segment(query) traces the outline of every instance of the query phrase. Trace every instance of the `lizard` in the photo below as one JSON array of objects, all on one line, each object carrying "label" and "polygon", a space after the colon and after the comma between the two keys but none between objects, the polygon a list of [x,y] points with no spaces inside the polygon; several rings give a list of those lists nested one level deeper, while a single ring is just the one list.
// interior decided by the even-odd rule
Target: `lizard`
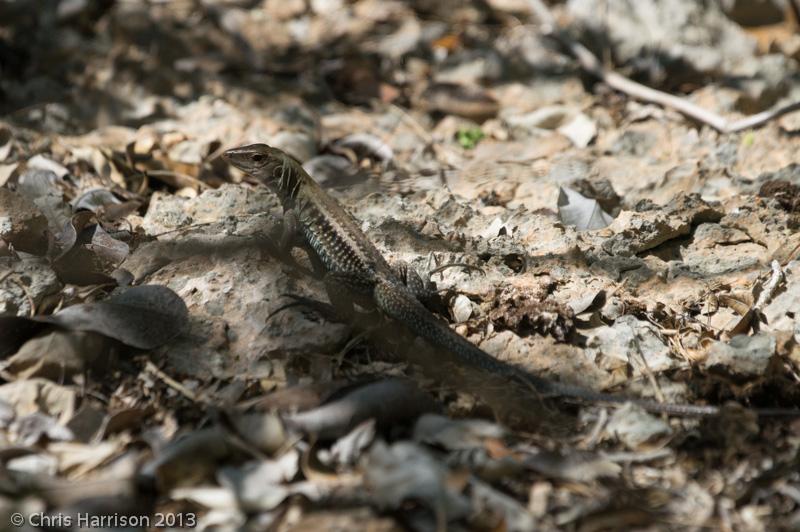
[{"label": "lizard", "polygon": [[[456,364],[516,382],[543,398],[559,398],[581,403],[599,403],[620,404],[631,402],[652,413],[680,416],[714,416],[721,412],[720,406],[668,403],[593,390],[540,377],[514,365],[495,358],[457,333],[423,304],[426,288],[419,275],[406,265],[391,266],[362,230],[354,217],[334,198],[321,188],[295,159],[278,149],[262,143],[225,150],[223,157],[231,164],[276,194],[284,211],[280,247],[286,252],[299,243],[310,249],[315,263],[321,264],[325,286],[334,308],[345,315],[353,312],[352,303],[374,308],[390,320],[401,325],[438,351],[443,351],[453,357]],[[778,416],[787,415],[800,417],[800,410],[785,408],[753,409],[757,415]]]}]

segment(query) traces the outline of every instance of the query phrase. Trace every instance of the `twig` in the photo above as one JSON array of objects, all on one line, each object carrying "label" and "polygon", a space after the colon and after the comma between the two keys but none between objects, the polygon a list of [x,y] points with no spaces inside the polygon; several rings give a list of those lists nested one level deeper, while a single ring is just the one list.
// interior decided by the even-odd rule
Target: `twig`
[{"label": "twig", "polygon": [[656,378],[651,369],[647,360],[642,351],[639,339],[638,334],[634,334],[633,340],[636,354],[637,354],[641,365],[641,370],[650,384],[654,392],[656,399],[661,403],[665,402],[665,398]]},{"label": "twig", "polygon": [[651,461],[670,457],[674,455],[674,451],[667,447],[640,452],[628,452],[604,453],[600,454],[603,458],[612,462],[639,463]]},{"label": "twig", "polygon": [[[29,312],[29,317],[33,318],[36,314],[36,304],[32,295],[25,284],[19,280],[14,277],[10,277],[9,280],[19,288],[23,293],[25,295],[30,307]],[[4,276],[0,280],[4,280],[14,272],[9,272],[9,274]]]},{"label": "twig", "polygon": [[200,190],[207,190],[210,186],[194,177],[184,173],[168,170],[146,170],[142,172],[148,176],[159,178],[174,178],[185,182],[180,184],[177,180],[167,184],[175,186],[193,186]]},{"label": "twig", "polygon": [[[268,216],[268,213],[255,213],[257,214],[237,215],[228,216],[226,219],[221,220],[217,220],[210,222],[201,222],[184,226],[154,234],[149,236],[156,238],[167,235],[209,226],[222,223],[226,220],[241,221],[249,221],[262,216]],[[249,237],[252,235],[240,235],[232,233],[224,236]]]},{"label": "twig", "polygon": [[800,250],[800,242],[798,245],[793,248],[791,252],[786,255],[786,257],[782,263],[782,266],[785,266],[791,262],[795,258],[795,254]]},{"label": "twig", "polygon": [[795,27],[800,26],[800,1],[796,0],[789,0],[788,3],[794,16]]},{"label": "twig", "polygon": [[609,417],[607,408],[601,408],[599,411],[599,415],[590,432],[578,445],[579,449],[589,450],[594,448],[599,440],[602,432],[607,423]]},{"label": "twig", "polygon": [[200,400],[196,394],[172,378],[157,367],[151,362],[151,361],[147,361],[144,370],[158,378],[168,386],[194,403],[200,402]]},{"label": "twig", "polygon": [[432,135],[412,116],[399,106],[389,103],[388,107],[390,111],[395,113],[398,117],[399,121],[404,123],[412,129],[415,134],[425,142],[426,146],[431,148],[439,159],[451,166],[457,166],[454,162],[460,160],[461,156],[446,145],[436,142]]},{"label": "twig", "polygon": [[389,103],[388,108],[397,115],[399,119],[398,124],[402,122],[409,126],[425,143],[431,145],[436,143],[430,133],[413,117],[403,109],[397,105]]},{"label": "twig", "polygon": [[763,288],[756,301],[752,306],[733,327],[728,333],[732,336],[738,334],[746,334],[752,326],[757,333],[757,329],[762,310],[774,297],[779,287],[785,279],[785,275],[778,260],[773,260],[771,264],[772,275],[769,280]]},{"label": "twig", "polygon": [[781,268],[780,264],[777,260],[773,260],[771,264],[772,275],[770,279],[763,289],[753,307],[754,311],[761,311],[773,298],[778,288],[785,279],[785,275]]},{"label": "twig", "polygon": [[636,99],[673,109],[696,121],[707,125],[721,133],[732,133],[759,127],[783,115],[800,109],[800,101],[752,115],[732,122],[717,114],[701,107],[685,99],[646,86],[631,80],[614,71],[606,69],[593,53],[580,43],[556,33],[557,22],[547,6],[540,0],[528,0],[529,6],[541,23],[541,32],[558,40],[567,47],[583,69],[598,78],[610,87]]}]

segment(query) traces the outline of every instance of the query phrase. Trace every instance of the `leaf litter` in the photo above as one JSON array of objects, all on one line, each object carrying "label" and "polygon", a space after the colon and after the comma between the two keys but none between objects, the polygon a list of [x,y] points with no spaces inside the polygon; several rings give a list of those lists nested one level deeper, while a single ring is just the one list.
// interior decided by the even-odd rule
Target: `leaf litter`
[{"label": "leaf litter", "polygon": [[[748,132],[722,134],[651,104],[640,104],[585,78],[537,27],[534,2],[357,2],[108,2],[56,2],[31,15],[12,2],[0,6],[0,17],[13,23],[0,32],[0,355],[0,428],[3,511],[144,515],[156,512],[195,516],[200,529],[233,530],[297,527],[532,530],[681,526],[735,529],[793,528],[799,523],[796,420],[760,420],[740,406],[798,406],[800,245],[793,115]],[[365,335],[299,307],[268,318],[289,293],[324,300],[324,289],[302,273],[308,258],[298,252],[292,266],[275,258],[278,204],[219,159],[225,148],[262,141],[286,150],[348,208],[387,258],[406,261],[421,274],[457,262],[435,275],[442,316],[485,351],[548,378],[658,400],[726,405],[718,419],[655,418],[634,406],[566,405],[542,413],[510,394],[502,383],[464,381],[445,363],[435,379],[418,368],[439,356],[384,330]],[[756,29],[731,6],[674,0],[661,4],[583,1],[550,2],[559,19],[586,43],[611,34],[593,50],[657,89],[682,93],[726,115],[762,111],[795,93],[790,18]],[[536,424],[515,423],[506,409],[542,419]],[[644,32],[666,8],[671,16],[655,32]],[[476,386],[493,386],[492,401],[480,402]],[[766,33],[773,44],[753,46]]]}]

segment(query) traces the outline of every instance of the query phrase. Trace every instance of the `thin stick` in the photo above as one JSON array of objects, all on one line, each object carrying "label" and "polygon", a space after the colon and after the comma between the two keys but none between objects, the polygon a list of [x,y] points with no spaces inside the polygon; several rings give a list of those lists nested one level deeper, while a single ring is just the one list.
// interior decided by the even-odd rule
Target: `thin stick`
[{"label": "thin stick", "polygon": [[732,133],[759,127],[783,115],[800,109],[800,101],[795,102],[756,114],[731,122],[719,115],[682,98],[646,86],[631,80],[616,72],[606,69],[593,53],[580,43],[556,33],[557,22],[547,6],[540,0],[528,0],[529,6],[541,23],[541,32],[556,39],[566,46],[584,70],[592,74],[612,88],[637,99],[673,109],[694,120],[707,125],[721,133]]},{"label": "thin stick", "polygon": [[423,140],[427,146],[431,147],[439,159],[444,159],[446,163],[452,166],[452,162],[461,158],[461,156],[446,145],[436,142],[431,134],[411,115],[399,106],[389,103],[388,109],[398,115],[399,120],[409,126],[417,136]]},{"label": "thin stick", "polygon": [[[145,170],[144,172],[146,175],[158,178],[175,178],[184,180],[201,190],[207,190],[210,186],[194,177],[184,173],[168,170]],[[177,186],[181,185],[186,186],[185,184],[176,183],[173,184]]]},{"label": "thin stick", "polygon": [[777,292],[778,288],[785,279],[785,275],[781,268],[780,263],[776,260],[771,261],[771,277],[767,284],[764,286],[762,291],[753,307],[754,310],[760,311],[771,302]]},{"label": "thin stick", "polygon": [[147,361],[144,370],[161,380],[168,386],[191,401],[195,403],[200,401],[196,394],[172,378],[157,367],[151,362],[151,361]]},{"label": "thin stick", "polygon": [[794,16],[795,27],[800,26],[800,2],[797,0],[789,0],[788,3]]},{"label": "thin stick", "polygon": [[778,289],[785,279],[785,275],[778,260],[773,260],[771,264],[771,276],[769,280],[763,287],[758,299],[734,326],[728,333],[732,336],[738,334],[745,334],[753,327],[756,333],[762,309],[769,304],[776,294]]}]

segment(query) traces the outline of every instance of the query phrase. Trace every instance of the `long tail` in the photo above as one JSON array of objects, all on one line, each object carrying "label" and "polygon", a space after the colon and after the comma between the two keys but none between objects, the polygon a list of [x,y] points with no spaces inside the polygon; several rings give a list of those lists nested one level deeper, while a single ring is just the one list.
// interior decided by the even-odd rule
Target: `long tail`
[{"label": "long tail", "polygon": [[[618,404],[632,402],[650,412],[679,416],[690,416],[697,417],[718,415],[721,409],[717,406],[666,403],[592,391],[586,388],[554,382],[533,375],[513,365],[500,361],[477,347],[455,332],[424,307],[405,287],[389,282],[381,282],[375,288],[374,294],[376,303],[387,316],[404,325],[415,335],[425,340],[430,344],[453,355],[457,363],[466,365],[479,371],[502,376],[521,383],[543,398],[562,398],[581,403],[607,403]],[[779,408],[753,409],[758,416],[773,416],[800,417],[800,409]]]}]

